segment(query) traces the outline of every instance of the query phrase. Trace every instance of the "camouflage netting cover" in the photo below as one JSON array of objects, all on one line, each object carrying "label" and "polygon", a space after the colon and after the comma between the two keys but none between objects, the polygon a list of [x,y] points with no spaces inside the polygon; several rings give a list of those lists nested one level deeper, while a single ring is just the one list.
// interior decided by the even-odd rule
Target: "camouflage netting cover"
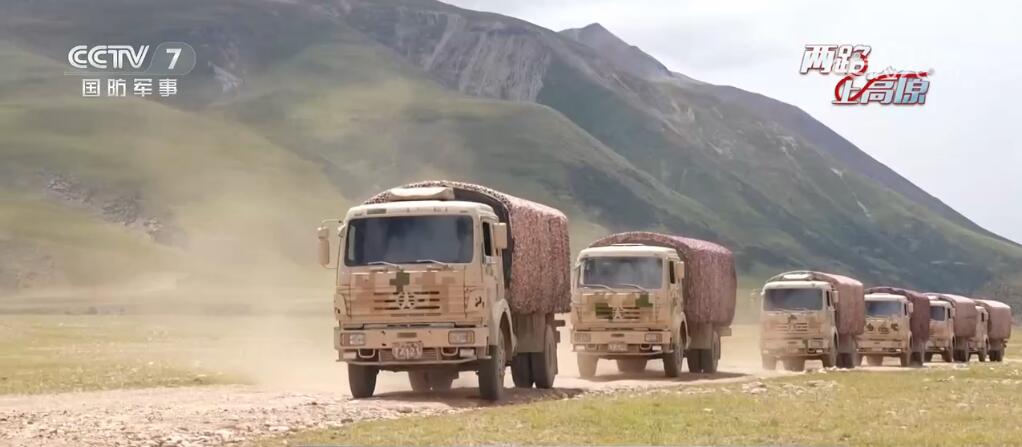
[{"label": "camouflage netting cover", "polygon": [[783,273],[772,278],[767,282],[782,281],[786,275],[794,275],[805,276],[808,281],[822,281],[830,283],[838,292],[839,297],[836,307],[836,317],[838,321],[838,335],[861,335],[865,329],[865,312],[864,285],[858,280],[841,275],[811,271],[795,271]]},{"label": "camouflage netting cover", "polygon": [[927,293],[926,296],[932,296],[950,303],[955,310],[954,332],[956,337],[971,337],[975,335],[978,318],[978,312],[975,307],[978,304],[970,298],[956,295],[937,293]]},{"label": "camouflage netting cover", "polygon": [[913,312],[910,318],[910,327],[913,338],[917,341],[925,343],[929,337],[930,307],[930,300],[923,294],[919,292],[911,290],[884,286],[886,287],[873,287],[866,290],[866,294],[879,293],[884,293],[904,296],[907,299],[913,304]]},{"label": "camouflage netting cover", "polygon": [[685,298],[686,320],[696,324],[712,324],[718,326],[729,326],[734,319],[737,290],[737,279],[733,253],[725,247],[707,241],[649,232],[627,232],[610,235],[591,243],[588,247],[597,247],[623,243],[631,243],[672,248],[676,250],[685,264],[685,278],[683,282],[683,291]]},{"label": "camouflage netting cover", "polygon": [[[491,205],[501,222],[507,223],[509,228],[509,249],[504,251],[505,283],[509,285],[508,298],[512,312],[520,314],[567,312],[570,308],[570,254],[567,217],[557,209],[506,194],[484,186],[454,181],[437,180],[404,184],[401,188],[429,187],[450,187],[454,189],[456,200],[469,201]],[[366,204],[387,202],[391,200],[389,192],[385,191],[367,199]]]},{"label": "camouflage netting cover", "polygon": [[986,308],[989,314],[989,327],[988,338],[1002,340],[1010,338],[1012,323],[1012,315],[1010,306],[999,301],[984,299],[975,299],[976,303]]}]

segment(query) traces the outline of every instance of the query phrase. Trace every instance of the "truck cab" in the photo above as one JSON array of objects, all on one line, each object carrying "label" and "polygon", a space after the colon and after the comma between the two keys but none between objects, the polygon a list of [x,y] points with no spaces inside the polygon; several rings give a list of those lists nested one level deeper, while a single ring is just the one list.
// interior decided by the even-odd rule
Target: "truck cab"
[{"label": "truck cab", "polygon": [[944,362],[952,362],[952,353],[955,342],[954,322],[955,312],[951,304],[938,298],[930,297],[930,324],[929,326],[930,334],[926,349],[926,361],[930,361],[934,355],[940,355]]},{"label": "truck cab", "polygon": [[880,366],[885,356],[895,357],[899,359],[901,366],[909,366],[911,353],[911,345],[912,337],[910,320],[913,310],[913,305],[908,299],[901,295],[884,293],[865,294],[866,310],[866,323],[863,334],[858,337],[858,345],[859,353],[866,358],[869,365],[874,366]]},{"label": "truck cab", "polygon": [[975,354],[980,362],[985,362],[988,357],[990,344],[988,338],[989,313],[984,306],[976,305],[978,316],[975,335],[969,339],[969,356]]},{"label": "truck cab", "polygon": [[799,371],[804,369],[804,362],[808,359],[820,359],[825,367],[833,367],[837,364],[838,340],[835,307],[839,294],[829,282],[823,281],[780,278],[765,284],[762,294],[761,335],[761,347],[764,369],[774,369],[777,359],[783,359],[785,369]]},{"label": "truck cab", "polygon": [[[478,371],[482,390],[486,381],[499,380],[501,388],[506,359],[515,349],[515,340],[508,330],[510,316],[505,294],[505,280],[502,253],[508,246],[507,228],[487,204],[452,200],[450,192],[441,188],[423,188],[419,191],[406,190],[401,200],[356,206],[348,211],[337,231],[338,238],[334,313],[337,323],[334,333],[334,344],[339,360],[347,363],[352,394],[356,397],[372,396],[379,370],[408,371],[413,390],[448,389],[460,371]],[[330,264],[329,230],[325,226],[320,229],[320,264]]]},{"label": "truck cab", "polygon": [[581,251],[576,262],[572,292],[571,337],[581,377],[594,377],[599,359],[615,360],[621,372],[634,373],[643,371],[649,359],[663,359],[665,374],[669,377],[677,377],[680,373],[687,341],[682,284],[685,266],[676,251],[671,248],[633,244],[616,244],[609,246],[588,248]]}]

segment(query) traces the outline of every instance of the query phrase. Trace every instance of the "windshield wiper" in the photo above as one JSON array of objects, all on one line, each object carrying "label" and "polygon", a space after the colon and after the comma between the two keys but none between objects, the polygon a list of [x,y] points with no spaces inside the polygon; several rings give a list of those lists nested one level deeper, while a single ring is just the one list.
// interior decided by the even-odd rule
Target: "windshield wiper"
[{"label": "windshield wiper", "polygon": [[622,283],[617,285],[632,287],[640,290],[645,292],[649,291],[645,288],[641,286],[634,284],[624,283]]},{"label": "windshield wiper", "polygon": [[613,290],[609,286],[602,284],[588,283],[584,283],[580,286],[587,287],[596,287],[603,288],[609,290]]},{"label": "windshield wiper", "polygon": [[451,265],[448,263],[443,262],[432,259],[420,259],[415,261],[415,263],[430,263],[440,265],[448,269]]},{"label": "windshield wiper", "polygon": [[384,265],[395,268],[400,268],[400,266],[396,264],[384,261],[373,261],[366,264],[369,265]]}]

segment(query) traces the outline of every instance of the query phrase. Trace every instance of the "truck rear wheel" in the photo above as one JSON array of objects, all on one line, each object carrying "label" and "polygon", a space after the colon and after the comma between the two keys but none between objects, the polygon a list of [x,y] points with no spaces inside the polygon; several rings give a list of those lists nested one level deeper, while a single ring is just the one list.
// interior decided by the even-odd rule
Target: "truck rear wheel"
[{"label": "truck rear wheel", "polygon": [[506,352],[503,333],[499,333],[496,344],[489,346],[490,357],[480,361],[477,373],[478,377],[480,395],[483,399],[491,401],[497,401],[502,397],[504,389],[504,380],[506,365]]},{"label": "truck rear wheel", "polygon": [[954,361],[960,363],[968,363],[970,355],[967,350],[957,350],[954,352],[953,359]]},{"label": "truck rear wheel", "polygon": [[942,361],[946,363],[951,363],[952,361],[952,356],[951,352],[947,351],[945,351],[940,353]]},{"label": "truck rear wheel", "polygon": [[620,359],[616,360],[618,370],[623,373],[641,373],[645,371],[647,364],[647,359],[643,358],[636,358],[632,359]]},{"label": "truck rear wheel", "polygon": [[986,362],[988,358],[988,352],[987,348],[983,348],[977,355],[980,362]]},{"label": "truck rear wheel", "polygon": [[379,369],[373,366],[360,365],[348,363],[348,377],[350,392],[354,398],[365,398],[372,397],[374,393]]},{"label": "truck rear wheel", "polygon": [[515,387],[522,388],[530,388],[534,385],[531,363],[531,356],[527,353],[521,353],[512,357],[511,366],[512,379]]},{"label": "truck rear wheel", "polygon": [[431,390],[432,386],[430,382],[430,378],[427,371],[408,371],[408,377],[410,385],[413,391],[418,392],[427,392]]},{"label": "truck rear wheel", "polygon": [[904,353],[902,353],[899,357],[899,362],[901,367],[907,367],[911,365],[911,359],[912,353],[908,352]]},{"label": "truck rear wheel", "polygon": [[1002,362],[1003,360],[1003,351],[997,350],[992,350],[994,351],[990,351],[990,361],[995,362]]},{"label": "truck rear wheel", "polygon": [[556,334],[554,326],[548,324],[546,327],[546,332],[544,336],[544,352],[529,353],[531,374],[532,379],[537,389],[548,389],[553,387],[554,382],[558,369]]},{"label": "truck rear wheel", "polygon": [[585,378],[591,378],[595,376],[599,359],[599,357],[587,355],[577,354],[577,363],[580,377]]},{"label": "truck rear wheel", "polygon": [[783,360],[784,365],[786,370],[791,371],[799,372],[804,371],[805,367],[805,358],[795,357],[797,358],[787,358]]},{"label": "truck rear wheel", "polygon": [[822,366],[826,368],[834,368],[837,364],[837,342],[835,341],[831,350],[830,350],[821,357]]},{"label": "truck rear wheel", "polygon": [[881,366],[883,362],[883,357],[878,355],[867,355],[866,358],[867,364],[870,366]]},{"label": "truck rear wheel", "polygon": [[926,352],[924,355],[924,361],[927,362],[932,362],[932,361],[934,354],[931,352]]}]

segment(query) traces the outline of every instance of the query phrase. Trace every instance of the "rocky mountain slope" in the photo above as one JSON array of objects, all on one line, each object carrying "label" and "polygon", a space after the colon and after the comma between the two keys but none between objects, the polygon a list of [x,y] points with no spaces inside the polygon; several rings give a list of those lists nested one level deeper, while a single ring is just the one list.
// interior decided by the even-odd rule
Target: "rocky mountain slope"
[{"label": "rocky mountain slope", "polygon": [[[0,142],[0,192],[17,205],[0,214],[0,248],[13,254],[0,265],[0,287],[23,287],[30,282],[2,279],[46,276],[56,283],[77,284],[130,279],[152,270],[132,262],[100,278],[91,277],[87,254],[97,250],[90,232],[103,232],[131,247],[99,250],[115,259],[134,259],[139,251],[160,259],[160,270],[215,281],[233,268],[244,278],[248,259],[304,272],[310,230],[320,218],[338,215],[346,205],[387,186],[423,178],[444,177],[481,182],[563,208],[571,216],[575,248],[608,231],[648,228],[715,240],[735,249],[743,275],[757,279],[782,268],[809,267],[852,273],[866,280],[967,293],[997,287],[1012,289],[1022,265],[1022,249],[972,223],[793,106],[735,88],[711,85],[674,72],[597,24],[558,33],[509,17],[460,9],[437,2],[404,0],[220,1],[97,0],[68,6],[65,2],[0,0],[0,49],[12,64],[0,76],[0,130],[11,136]],[[182,84],[176,101],[78,98],[75,80],[62,76],[64,56],[73,42],[157,42],[186,40],[199,51],[199,66]],[[81,224],[79,234],[67,235],[62,226],[29,224],[35,215]],[[272,278],[292,282],[305,273]]]}]

